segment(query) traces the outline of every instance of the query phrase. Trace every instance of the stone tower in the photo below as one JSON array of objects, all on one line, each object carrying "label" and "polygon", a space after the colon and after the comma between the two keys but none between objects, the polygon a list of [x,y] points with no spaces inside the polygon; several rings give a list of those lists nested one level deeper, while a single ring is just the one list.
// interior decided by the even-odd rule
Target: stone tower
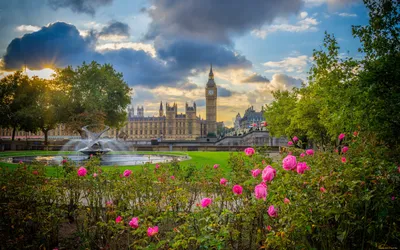
[{"label": "stone tower", "polygon": [[144,107],[143,106],[139,107],[138,105],[137,110],[137,116],[140,117],[144,117]]},{"label": "stone tower", "polygon": [[205,90],[206,102],[206,113],[207,129],[207,133],[214,133],[216,136],[217,130],[216,120],[217,116],[217,89],[216,85],[214,81],[214,75],[212,70],[212,66],[211,64],[210,70],[208,82],[207,82]]},{"label": "stone tower", "polygon": [[159,113],[159,117],[160,117],[164,116],[163,107],[162,100],[160,103]]}]

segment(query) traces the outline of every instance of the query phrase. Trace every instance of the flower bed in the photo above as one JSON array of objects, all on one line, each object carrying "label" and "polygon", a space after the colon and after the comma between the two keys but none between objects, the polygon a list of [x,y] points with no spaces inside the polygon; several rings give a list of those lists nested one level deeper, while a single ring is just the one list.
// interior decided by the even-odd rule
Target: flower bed
[{"label": "flower bed", "polygon": [[115,170],[103,172],[95,158],[85,166],[74,166],[68,162],[64,163],[61,178],[49,178],[45,176],[45,166],[20,164],[16,170],[0,169],[1,228],[0,235],[6,248],[57,249],[95,249],[195,249],[279,249],[283,248],[304,249],[348,249],[375,248],[379,246],[399,246],[399,208],[400,171],[395,164],[385,159],[386,148],[380,147],[357,137],[347,141],[343,137],[341,143],[347,145],[337,152],[333,149],[325,152],[295,149],[282,156],[282,162],[274,163],[267,155],[248,148],[244,153],[231,154],[228,164],[232,172],[228,178],[220,167],[211,162],[209,168],[199,169],[194,166],[181,167],[177,162],[159,165],[152,171],[147,165],[137,172]]}]

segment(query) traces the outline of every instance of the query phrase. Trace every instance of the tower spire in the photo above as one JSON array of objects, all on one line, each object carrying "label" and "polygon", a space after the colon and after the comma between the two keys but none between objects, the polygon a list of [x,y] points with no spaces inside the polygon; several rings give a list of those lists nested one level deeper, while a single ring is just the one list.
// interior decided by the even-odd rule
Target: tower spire
[{"label": "tower spire", "polygon": [[210,65],[209,79],[214,79],[214,76],[212,68],[212,62]]}]

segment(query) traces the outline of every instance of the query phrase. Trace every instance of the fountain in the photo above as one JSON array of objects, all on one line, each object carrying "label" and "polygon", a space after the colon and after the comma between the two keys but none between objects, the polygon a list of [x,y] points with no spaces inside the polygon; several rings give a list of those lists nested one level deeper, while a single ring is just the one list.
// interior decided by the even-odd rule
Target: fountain
[{"label": "fountain", "polygon": [[[103,166],[114,166],[112,165],[124,166],[141,165],[147,163],[162,163],[169,162],[175,159],[179,161],[187,159],[187,155],[183,154],[179,156],[175,155],[155,154],[137,154],[136,152],[130,151],[126,143],[113,139],[102,137],[110,128],[110,127],[103,125],[87,125],[81,129],[86,132],[87,138],[81,139],[73,139],[68,141],[62,148],[57,155],[33,156],[27,156],[7,157],[0,159],[0,161],[11,163],[17,163],[21,161],[27,163],[36,162],[40,162],[52,165],[61,165],[64,158],[74,162],[79,165],[85,163],[90,158],[89,155],[98,156],[100,157],[100,164]],[[67,155],[64,151],[68,151]]]},{"label": "fountain", "polygon": [[104,147],[102,142],[100,140],[101,135],[102,135],[110,129],[110,127],[106,126],[104,127],[106,128],[97,133],[94,132],[89,130],[89,128],[92,125],[88,125],[83,127],[82,126],[82,130],[86,132],[87,136],[87,147],[77,150],[80,152],[87,155],[102,155],[112,151],[112,149]]}]

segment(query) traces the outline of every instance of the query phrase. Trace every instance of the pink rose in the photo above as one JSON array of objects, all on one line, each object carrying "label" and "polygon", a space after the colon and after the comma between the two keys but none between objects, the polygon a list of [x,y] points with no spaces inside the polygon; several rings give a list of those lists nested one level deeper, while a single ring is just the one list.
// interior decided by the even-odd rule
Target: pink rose
[{"label": "pink rose", "polygon": [[395,196],[392,196],[391,199],[394,200],[395,200]]},{"label": "pink rose", "polygon": [[358,132],[356,131],[354,131],[353,134],[354,137],[357,137],[358,136]]},{"label": "pink rose", "polygon": [[297,142],[299,140],[297,136],[294,136],[292,140],[295,142]]},{"label": "pink rose", "polygon": [[212,200],[211,198],[203,198],[201,201],[201,205],[204,209],[204,207],[208,207],[210,204],[211,206]]},{"label": "pink rose", "polygon": [[345,157],[342,157],[341,159],[342,163],[346,163],[347,161]]},{"label": "pink rose", "polygon": [[324,193],[328,191],[323,187],[322,188],[321,186],[320,191]]},{"label": "pink rose", "polygon": [[64,164],[68,162],[66,161],[68,160],[64,159],[62,160],[62,164]]},{"label": "pink rose", "polygon": [[282,162],[283,166],[284,169],[287,170],[292,170],[296,168],[297,164],[296,157],[292,155],[289,155],[285,157]]},{"label": "pink rose", "polygon": [[107,201],[106,204],[106,206],[112,206],[113,205],[113,201]]},{"label": "pink rose", "polygon": [[261,170],[259,169],[253,169],[255,170],[251,170],[252,175],[255,179],[260,173],[261,175]]},{"label": "pink rose", "polygon": [[312,149],[308,149],[307,151],[306,149],[306,154],[309,155],[314,155],[314,150]]},{"label": "pink rose", "polygon": [[220,185],[225,185],[226,187],[227,181],[228,183],[227,179],[223,178],[221,178],[220,181]]},{"label": "pink rose", "polygon": [[219,164],[214,164],[213,168],[216,169],[219,167]]},{"label": "pink rose", "polygon": [[34,175],[38,175],[39,173],[37,170],[33,170],[32,173]]},{"label": "pink rose", "polygon": [[93,156],[93,154],[90,154],[90,158],[94,157]]},{"label": "pink rose", "polygon": [[269,224],[267,227],[268,232],[269,231],[273,230],[272,229],[272,228]]},{"label": "pink rose", "polygon": [[175,176],[171,176],[170,178],[171,180],[175,180]]},{"label": "pink rose", "polygon": [[263,199],[264,201],[266,200],[267,192],[267,187],[265,183],[261,183],[261,184],[256,185],[254,191],[256,199]]},{"label": "pink rose", "polygon": [[307,166],[306,162],[298,162],[297,167],[297,173],[302,174],[306,171],[304,170],[309,170],[311,169]]},{"label": "pink rose", "polygon": [[343,140],[345,138],[345,134],[343,133],[342,133],[338,136],[339,140]]},{"label": "pink rose", "polygon": [[155,167],[157,169],[159,169],[160,165],[158,164],[156,164]]},{"label": "pink rose", "polygon": [[93,176],[95,179],[97,177],[97,173],[94,173]]},{"label": "pink rose", "polygon": [[130,220],[129,225],[130,226],[135,229],[139,227],[138,220],[140,220],[136,217],[134,217]]},{"label": "pink rose", "polygon": [[87,173],[87,169],[83,167],[80,167],[77,172],[78,176],[86,176]]},{"label": "pink rose", "polygon": [[289,199],[285,197],[284,199],[284,203],[287,204],[291,203],[290,202],[290,200]]},{"label": "pink rose", "polygon": [[147,231],[148,236],[151,237],[157,234],[158,232],[158,226],[153,226],[155,227],[149,227]]},{"label": "pink rose", "polygon": [[278,216],[277,211],[272,204],[268,209],[268,213],[270,217],[276,217]]},{"label": "pink rose", "polygon": [[120,223],[122,221],[122,217],[120,216],[118,216],[115,221],[117,222],[115,223]]},{"label": "pink rose", "polygon": [[23,161],[21,160],[20,159],[19,164],[23,164]]},{"label": "pink rose", "polygon": [[292,141],[288,141],[287,145],[288,143],[288,146],[292,146],[293,144],[293,142]]},{"label": "pink rose", "polygon": [[128,177],[132,174],[132,171],[127,169],[127,171],[126,169],[123,173],[123,176]]},{"label": "pink rose", "polygon": [[304,158],[305,156],[304,152],[303,154],[302,152],[300,155],[301,158]]},{"label": "pink rose", "polygon": [[276,175],[276,170],[269,165],[262,171],[262,179],[267,182],[269,182],[273,180]]},{"label": "pink rose", "polygon": [[235,194],[240,195],[242,194],[243,190],[242,186],[238,185],[234,185],[232,190]]},{"label": "pink rose", "polygon": [[347,152],[349,148],[346,146],[345,145],[342,149],[342,153],[346,153]]},{"label": "pink rose", "polygon": [[247,156],[252,156],[255,152],[254,148],[246,148],[244,151]]}]

